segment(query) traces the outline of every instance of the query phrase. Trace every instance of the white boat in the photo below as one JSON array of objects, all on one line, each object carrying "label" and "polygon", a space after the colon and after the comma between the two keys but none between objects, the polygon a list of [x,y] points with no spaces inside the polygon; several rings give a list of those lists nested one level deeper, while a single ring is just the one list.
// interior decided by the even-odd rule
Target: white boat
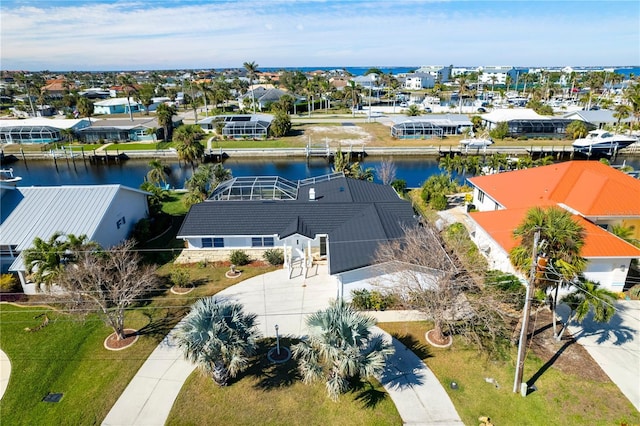
[{"label": "white boat", "polygon": [[466,138],[461,140],[460,143],[461,146],[467,148],[472,148],[476,149],[481,148],[485,148],[493,144],[493,140],[487,136],[482,136],[477,138],[475,137]]},{"label": "white boat", "polygon": [[575,152],[579,152],[587,154],[596,153],[604,153],[613,154],[619,150],[624,148],[638,141],[637,138],[629,135],[617,134],[605,130],[599,129],[588,132],[590,133],[584,138],[580,138],[575,140],[572,145]]}]

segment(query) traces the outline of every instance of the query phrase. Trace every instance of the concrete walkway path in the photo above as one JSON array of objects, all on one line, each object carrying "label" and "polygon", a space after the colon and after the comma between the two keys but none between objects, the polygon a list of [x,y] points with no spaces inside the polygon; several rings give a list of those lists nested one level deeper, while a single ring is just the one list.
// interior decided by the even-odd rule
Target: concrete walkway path
[{"label": "concrete walkway path", "polygon": [[7,355],[0,349],[0,398],[1,400],[8,386],[9,381],[11,372],[11,363]]},{"label": "concrete walkway path", "polygon": [[[245,306],[246,311],[256,313],[261,333],[265,336],[275,336],[275,325],[278,325],[280,335],[300,336],[306,333],[305,319],[307,315],[327,307],[337,294],[336,284],[327,274],[324,265],[315,265],[304,278],[299,270],[294,270],[290,280],[285,270],[280,270],[248,279],[217,294],[218,298],[240,302]],[[184,382],[196,367],[183,359],[182,353],[176,345],[173,330],[153,352],[137,373],[104,420],[103,425],[163,425]],[[446,392],[426,365],[398,341],[393,339],[396,354],[388,361],[388,368],[379,379],[394,402],[405,424],[418,425],[463,425]],[[378,328],[379,333],[392,337]]]}]

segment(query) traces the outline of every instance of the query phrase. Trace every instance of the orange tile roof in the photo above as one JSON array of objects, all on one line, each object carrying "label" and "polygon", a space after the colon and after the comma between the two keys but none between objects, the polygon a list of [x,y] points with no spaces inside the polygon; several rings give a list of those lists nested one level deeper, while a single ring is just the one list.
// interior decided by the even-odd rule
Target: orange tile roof
[{"label": "orange tile roof", "polygon": [[582,215],[588,217],[601,216],[640,216],[640,181],[598,161],[569,161],[547,166],[471,178],[470,182],[506,208],[522,208],[537,205],[541,206],[563,204]]},{"label": "orange tile roof", "polygon": [[[640,258],[640,249],[639,249],[592,223],[577,215],[572,216],[585,230],[585,242],[581,255],[586,258],[614,257],[633,258]],[[470,217],[492,237],[507,253],[514,247],[519,244],[519,239],[513,238],[513,231],[524,219],[528,208],[521,208],[469,213]]]}]

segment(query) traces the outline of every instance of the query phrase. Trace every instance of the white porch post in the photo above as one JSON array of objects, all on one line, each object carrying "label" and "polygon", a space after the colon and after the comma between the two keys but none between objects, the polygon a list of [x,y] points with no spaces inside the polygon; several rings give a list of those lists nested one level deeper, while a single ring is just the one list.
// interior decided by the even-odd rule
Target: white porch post
[{"label": "white porch post", "polygon": [[309,240],[307,241],[308,257],[308,267],[311,267],[313,263],[313,260],[311,248],[311,240]]},{"label": "white porch post", "polygon": [[289,267],[289,265],[287,253],[287,245],[285,241],[283,245],[284,259],[284,267],[288,269]]}]

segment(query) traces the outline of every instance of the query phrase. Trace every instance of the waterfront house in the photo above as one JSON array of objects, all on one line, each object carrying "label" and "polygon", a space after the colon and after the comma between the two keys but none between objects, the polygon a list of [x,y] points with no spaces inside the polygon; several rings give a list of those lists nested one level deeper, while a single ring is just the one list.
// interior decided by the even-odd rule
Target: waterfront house
[{"label": "waterfront house", "polygon": [[221,127],[221,134],[228,139],[241,139],[245,138],[256,139],[263,139],[268,136],[269,128],[274,117],[268,114],[239,114],[235,115],[222,115],[206,117],[197,123],[206,131],[210,131],[217,130],[219,124]]},{"label": "waterfront house", "polygon": [[414,117],[393,117],[394,124],[391,128],[391,136],[400,139],[426,139],[448,135],[455,135],[463,133],[465,129],[472,127],[472,123],[467,115],[461,114],[428,114]]},{"label": "waterfront house", "polygon": [[32,246],[33,240],[37,237],[47,241],[56,231],[65,234],[84,235],[104,247],[110,247],[119,243],[129,236],[134,226],[139,220],[148,216],[147,193],[139,190],[119,185],[90,185],[23,187],[0,182],[0,262],[3,274],[9,271],[17,273],[25,293],[34,295],[37,291],[35,283],[29,282],[21,253]]},{"label": "waterfront house", "polygon": [[87,118],[79,119],[52,119],[37,117],[35,118],[0,120],[0,143],[4,143],[11,144],[15,143],[22,144],[47,144],[63,140],[65,131],[70,130],[73,132],[77,132],[91,125],[91,121]]},{"label": "waterfront house", "polygon": [[508,137],[523,137],[565,138],[566,134],[566,127],[574,120],[537,114],[533,109],[523,108],[516,109],[495,109],[488,113],[481,115],[483,125],[489,130],[494,129],[500,123],[505,121],[508,125]]},{"label": "waterfront house", "polygon": [[[154,142],[162,138],[162,134],[163,130],[155,117],[150,116],[139,118],[137,117],[132,120],[128,118],[114,119],[105,119],[93,121],[90,127],[86,127],[75,133],[83,142],[90,143],[95,143],[100,141],[107,142],[118,142],[139,141]],[[177,115],[174,118],[174,127],[179,123]]]},{"label": "waterfront house", "polygon": [[435,86],[436,78],[433,74],[427,73],[416,72],[414,73],[408,73],[405,77],[404,81],[403,88],[410,90],[420,90],[426,88],[432,88]]},{"label": "waterfront house", "polygon": [[585,230],[585,244],[581,255],[589,261],[584,276],[613,291],[620,291],[632,282],[627,282],[632,259],[640,259],[640,250],[610,232],[615,224],[633,228],[632,238],[640,239],[640,181],[600,162],[588,161],[570,161],[547,166],[476,177],[468,180],[474,188],[473,203],[478,211],[469,214],[475,225],[473,239],[488,259],[491,268],[516,273],[509,260],[509,251],[518,244],[511,232],[520,224],[531,207],[556,206],[571,212],[574,218]]},{"label": "waterfront house", "polygon": [[314,263],[321,268],[326,268],[336,281],[338,295],[348,294],[352,286],[376,273],[372,266],[376,249],[379,243],[402,237],[404,233],[403,226],[415,224],[416,220],[411,204],[399,197],[392,187],[345,177],[342,172],[295,182],[277,177],[244,177],[232,179],[221,184],[206,201],[192,206],[176,236],[185,240],[185,247],[177,262],[194,263],[206,261],[227,261],[232,250],[242,250],[254,259],[261,260],[265,249],[281,248],[285,254],[285,266],[291,274],[300,272],[306,275]]},{"label": "waterfront house", "polygon": [[[607,109],[601,109],[597,110],[582,110],[570,112],[563,115],[563,118],[575,121],[575,120],[582,121],[598,129],[602,129],[606,126],[610,126],[615,127],[618,123],[618,118],[614,117],[614,111]],[[634,118],[632,114],[628,117],[620,120],[620,123],[628,124],[633,122]]]}]

